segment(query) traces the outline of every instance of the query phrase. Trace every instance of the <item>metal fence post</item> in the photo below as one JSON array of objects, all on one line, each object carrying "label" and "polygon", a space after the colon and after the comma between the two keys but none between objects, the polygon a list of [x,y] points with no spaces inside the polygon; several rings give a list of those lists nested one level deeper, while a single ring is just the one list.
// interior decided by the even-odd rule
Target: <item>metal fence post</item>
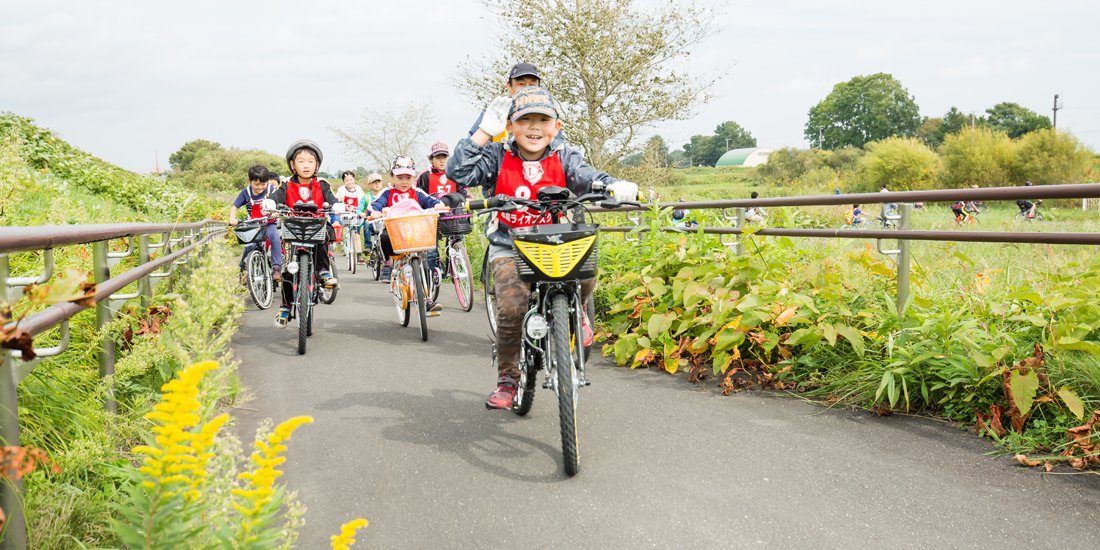
[{"label": "metal fence post", "polygon": [[[746,212],[746,208],[742,207],[736,207],[736,223],[735,228],[740,231],[744,229],[744,224]],[[745,247],[743,235],[739,234],[738,237],[736,249],[736,254],[742,257],[745,253]]]},{"label": "metal fence post", "polygon": [[[910,270],[910,245],[909,240],[903,239],[898,240],[900,252],[898,256],[897,273],[897,310],[900,317],[904,312],[904,308],[909,296]],[[900,206],[900,230],[909,230],[912,210],[912,204],[903,202]]]},{"label": "metal fence post", "polygon": [[[111,276],[108,261],[108,240],[93,242],[93,266],[94,280],[97,285],[101,285],[107,282]],[[100,349],[98,354],[99,374],[101,379],[114,375],[115,357],[115,343],[111,338],[105,337],[100,340]],[[112,320],[111,299],[100,300],[96,305],[96,321],[97,329],[101,329]],[[104,404],[107,411],[113,414],[117,411],[117,406],[113,381],[104,398]]]},{"label": "metal fence post", "polygon": [[[0,436],[5,446],[20,446],[20,429],[18,421],[18,403],[17,384],[12,353],[3,349],[0,353]],[[23,511],[22,480],[0,482],[0,507],[6,516],[7,520],[3,536],[0,540],[0,550],[24,550],[26,546],[26,529]],[[9,258],[7,254],[0,254],[0,301],[6,302],[10,300],[8,281],[10,274]],[[0,316],[0,323],[8,322],[6,316]]]},{"label": "metal fence post", "polygon": [[[151,306],[152,285],[151,287],[151,278],[147,275],[141,278],[138,283],[138,290],[141,296],[141,304],[144,310]],[[150,260],[149,235],[144,234],[139,237],[139,259],[140,265],[147,264]]]}]

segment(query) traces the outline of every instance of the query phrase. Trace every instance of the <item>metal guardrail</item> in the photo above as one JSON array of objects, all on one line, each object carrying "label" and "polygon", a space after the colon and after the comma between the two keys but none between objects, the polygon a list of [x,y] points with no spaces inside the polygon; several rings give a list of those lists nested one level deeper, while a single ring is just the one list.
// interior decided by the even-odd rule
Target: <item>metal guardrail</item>
[{"label": "metal guardrail", "polygon": [[[186,256],[225,231],[223,222],[205,220],[187,224],[105,224],[27,227],[0,227],[0,301],[14,302],[15,290],[34,284],[46,284],[54,275],[53,248],[90,243],[92,247],[93,273],[96,286],[95,304],[97,329],[107,325],[123,304],[131,299],[140,298],[143,307],[148,307],[156,284],[173,273],[176,267],[187,262]],[[22,362],[22,353],[12,350],[0,350],[0,437],[6,446],[20,445],[17,387],[38,365],[43,357],[59,356],[69,345],[69,319],[88,307],[65,301],[28,316],[18,322],[18,327],[34,336],[60,325],[60,344],[49,348],[35,348],[36,359]],[[0,550],[25,550],[27,541],[20,481],[0,485],[0,507],[7,517]],[[42,250],[43,272],[34,276],[11,277],[9,254]],[[115,341],[104,337],[99,343],[98,359],[100,378],[113,377],[115,362]],[[135,240],[139,265],[113,278],[110,271],[117,263],[135,252]],[[118,411],[113,382],[104,396],[104,407],[112,413]],[[109,241],[127,238],[128,246],[125,252],[109,252]],[[135,282],[139,285],[136,292],[120,294],[121,290]],[[160,243],[150,243],[150,235],[161,235]],[[153,250],[161,250],[160,258],[150,260]],[[17,324],[6,319],[9,328]]]},{"label": "metal guardrail", "polygon": [[[662,227],[660,231],[693,233],[699,231],[710,234],[738,236],[734,241],[721,243],[734,249],[737,255],[745,254],[744,241],[739,237],[744,233],[767,236],[869,239],[876,239],[878,251],[892,260],[896,266],[897,286],[896,306],[898,312],[903,312],[909,295],[910,256],[909,244],[911,240],[932,241],[1090,245],[1100,245],[1100,234],[1087,233],[959,231],[927,231],[910,229],[912,204],[918,202],[933,202],[1100,198],[1100,183],[1057,185],[870,193],[683,202],[626,207],[615,210],[589,209],[594,212],[634,211],[628,218],[637,225],[630,227],[601,227],[601,231],[610,232],[650,231],[636,212],[677,209],[722,209],[724,218],[734,223],[734,227],[704,227],[700,228]],[[764,227],[746,229],[745,214],[747,208],[763,207],[825,206],[899,203],[899,214],[885,216],[897,223],[897,229],[876,230],[796,229]],[[883,240],[896,240],[897,248],[883,249]],[[726,214],[726,209],[735,209],[735,215]]]}]

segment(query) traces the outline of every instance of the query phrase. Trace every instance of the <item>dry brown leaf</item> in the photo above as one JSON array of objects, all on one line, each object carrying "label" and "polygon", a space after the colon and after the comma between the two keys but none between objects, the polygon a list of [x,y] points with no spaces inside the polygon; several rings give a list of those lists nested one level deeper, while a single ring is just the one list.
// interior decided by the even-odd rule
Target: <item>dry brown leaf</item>
[{"label": "dry brown leaf", "polygon": [[785,310],[776,318],[775,323],[777,326],[781,326],[785,324],[792,318],[793,318],[799,306],[795,305],[789,307]]},{"label": "dry brown leaf", "polygon": [[1029,459],[1023,454],[1017,454],[1012,458],[1017,462],[1022,465],[1030,467],[1040,466],[1043,462],[1039,460],[1033,460]]}]

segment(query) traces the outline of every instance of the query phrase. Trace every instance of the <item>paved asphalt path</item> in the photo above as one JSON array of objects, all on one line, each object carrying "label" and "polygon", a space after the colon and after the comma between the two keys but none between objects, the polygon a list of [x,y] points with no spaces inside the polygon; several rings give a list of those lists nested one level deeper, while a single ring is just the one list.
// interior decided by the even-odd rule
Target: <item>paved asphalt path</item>
[{"label": "paved asphalt path", "polygon": [[551,392],[539,388],[532,412],[523,419],[505,411],[487,411],[482,403],[495,384],[484,310],[478,304],[470,314],[458,310],[452,286],[442,289],[443,315],[429,320],[429,342],[420,342],[418,328],[400,328],[387,285],[369,280],[365,271],[343,275],[337,303],[316,309],[317,330],[304,357],[296,355],[294,331],[273,328],[273,311],[250,310],[234,340],[242,381],[254,397],[237,414],[237,429],[247,443],[261,420],[312,414],[316,423],[300,427],[290,442],[284,479],[308,508],[299,548],[324,549],[341,524],[361,516],[370,521],[355,548],[927,548],[1096,548],[1100,542],[1100,475],[1044,475],[988,455],[990,443],[939,422],[898,416],[878,418],[862,412],[834,411],[755,391],[724,397],[710,384],[708,393],[663,372],[618,368],[602,357],[589,367],[593,386],[582,390],[579,402],[581,473],[569,479],[562,470],[556,403]]}]

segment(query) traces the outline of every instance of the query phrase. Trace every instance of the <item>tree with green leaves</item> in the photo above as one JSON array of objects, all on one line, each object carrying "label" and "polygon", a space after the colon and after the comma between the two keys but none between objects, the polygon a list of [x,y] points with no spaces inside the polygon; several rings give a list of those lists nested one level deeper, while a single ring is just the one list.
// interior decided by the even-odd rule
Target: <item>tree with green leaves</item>
[{"label": "tree with green leaves", "polygon": [[222,148],[219,143],[201,139],[197,139],[186,143],[177,151],[169,156],[169,163],[181,172],[191,170],[193,163],[208,153]]},{"label": "tree with green leaves", "polygon": [[825,99],[810,109],[804,135],[816,148],[833,149],[846,146],[861,147],[866,143],[894,136],[915,137],[921,121],[917,104],[904,86],[890,75],[885,73],[878,73],[867,76],[857,76],[848,81],[837,84]]},{"label": "tree with green leaves", "polygon": [[692,158],[694,165],[703,164],[709,166],[714,166],[721,156],[730,150],[757,146],[757,141],[750,132],[733,121],[726,121],[716,126],[715,135],[709,136],[696,135],[691,137],[691,142],[684,145],[684,153]]},{"label": "tree with green leaves", "polygon": [[987,116],[984,121],[992,128],[1005,132],[1009,137],[1014,139],[1034,131],[1042,129],[1048,129],[1052,127],[1050,119],[1031,110],[1012,102],[1002,102],[986,110]]},{"label": "tree with green leaves", "polygon": [[654,3],[631,0],[480,0],[495,16],[499,32],[491,55],[462,65],[452,79],[461,94],[479,108],[501,93],[508,69],[519,60],[538,65],[542,85],[550,90],[560,104],[566,139],[583,150],[586,160],[600,170],[637,151],[645,129],[659,122],[690,119],[697,107],[711,100],[710,90],[723,72],[711,71],[701,78],[692,77],[683,67],[693,50],[717,29],[714,22],[718,10],[691,1]]}]

